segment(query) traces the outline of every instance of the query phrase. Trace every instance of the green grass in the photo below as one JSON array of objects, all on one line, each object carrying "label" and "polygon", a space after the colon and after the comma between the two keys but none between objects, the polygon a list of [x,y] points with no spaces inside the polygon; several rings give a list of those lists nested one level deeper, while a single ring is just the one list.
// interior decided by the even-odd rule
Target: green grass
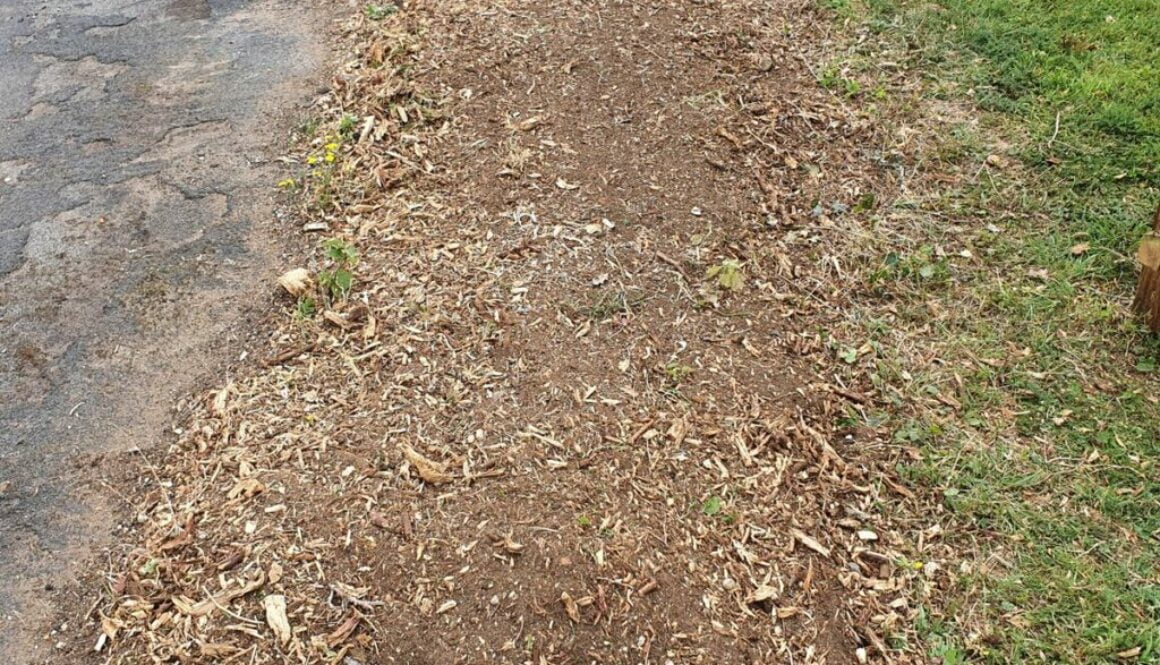
[{"label": "green grass", "polygon": [[[1160,197],[1160,5],[1154,0],[942,0],[936,4],[905,0],[820,0],[851,30],[871,33],[838,62],[824,63],[822,85],[872,106],[895,103],[881,61],[902,62],[911,78],[922,77],[925,95],[970,104],[982,115],[979,126],[964,123],[941,141],[931,167],[960,175],[960,184],[920,200],[896,203],[876,218],[893,243],[860,266],[867,287],[845,344],[855,348],[868,340],[877,351],[849,369],[867,374],[887,401],[869,420],[890,425],[898,442],[921,449],[924,460],[901,471],[940,496],[957,521],[955,542],[971,564],[954,593],[918,621],[928,654],[947,663],[1122,662],[1118,653],[1142,663],[1160,663],[1160,346],[1125,309],[1135,281],[1134,249]],[[986,158],[996,151],[1017,162],[1014,168],[984,170]],[[971,259],[936,255],[937,246],[970,249]],[[883,304],[893,305],[897,316],[882,316]],[[948,235],[947,219],[962,230]]]},{"label": "green grass", "polygon": [[904,40],[911,63],[945,80],[939,93],[975,99],[981,109],[1001,113],[1019,123],[1027,139],[1017,146],[1017,155],[1028,164],[1043,168],[1055,186],[1055,208],[1080,228],[1099,234],[1122,250],[1136,239],[1126,232],[1143,226],[1141,209],[1155,204],[1133,196],[1135,187],[1154,191],[1160,178],[1160,34],[1160,8],[1154,0],[943,0],[935,5],[902,0],[826,0],[843,15],[858,17],[877,34],[895,34]]}]

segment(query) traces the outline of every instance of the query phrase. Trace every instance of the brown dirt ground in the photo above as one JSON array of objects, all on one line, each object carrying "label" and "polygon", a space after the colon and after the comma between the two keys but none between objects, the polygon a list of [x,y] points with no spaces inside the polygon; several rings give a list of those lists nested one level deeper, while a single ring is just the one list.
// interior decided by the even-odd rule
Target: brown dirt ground
[{"label": "brown dirt ground", "polygon": [[[841,262],[824,250],[824,236],[858,232],[841,213],[886,184],[890,161],[870,123],[818,86],[812,72],[821,19],[798,2],[591,1],[415,2],[381,21],[353,18],[347,38],[351,56],[320,111],[328,120],[302,157],[322,157],[301,176],[307,215],[359,249],[352,293],[333,300],[317,287],[319,315],[285,318],[234,380],[199,402],[178,443],[138,472],[136,514],[78,598],[60,639],[59,662],[546,663],[790,663],[920,662],[911,627],[918,604],[945,579],[925,562],[937,533],[898,510],[912,496],[892,473],[902,449],[884,444],[873,431],[840,429],[842,410],[865,401],[867,387],[832,385],[824,327],[841,299]],[[321,250],[307,265],[315,276],[332,267]],[[323,157],[334,139],[335,167]],[[358,120],[342,134],[344,112]]]}]

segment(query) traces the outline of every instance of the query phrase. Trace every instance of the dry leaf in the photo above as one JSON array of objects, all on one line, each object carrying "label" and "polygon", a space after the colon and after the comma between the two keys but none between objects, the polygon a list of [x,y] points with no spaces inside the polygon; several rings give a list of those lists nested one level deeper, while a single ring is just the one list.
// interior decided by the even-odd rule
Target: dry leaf
[{"label": "dry leaf", "polygon": [[421,479],[430,484],[436,485],[450,483],[454,478],[447,472],[446,465],[432,461],[405,444],[400,444],[400,448],[408,462],[415,468]]},{"label": "dry leaf", "polygon": [[1130,649],[1118,652],[1117,657],[1122,660],[1128,660],[1135,659],[1142,653],[1142,648],[1138,646]]},{"label": "dry leaf", "polygon": [[278,280],[279,285],[291,295],[295,297],[299,297],[308,291],[312,287],[312,282],[309,271],[303,268],[298,268],[285,272]]},{"label": "dry leaf", "polygon": [[251,497],[264,491],[265,487],[257,478],[252,477],[239,480],[227,494],[229,499],[235,499],[241,496],[247,497]]},{"label": "dry leaf", "polygon": [[524,545],[513,540],[512,535],[509,534],[502,537],[497,537],[493,538],[495,547],[501,547],[510,554],[520,554],[524,549]]},{"label": "dry leaf", "polygon": [[762,584],[745,599],[748,604],[755,604],[778,597],[778,590],[771,586],[764,584]]},{"label": "dry leaf", "polygon": [[334,325],[345,330],[351,328],[353,324],[341,315],[331,310],[328,310],[323,313],[323,318]]},{"label": "dry leaf", "polygon": [[1082,256],[1090,250],[1090,243],[1084,242],[1072,246],[1070,251],[1073,256]]},{"label": "dry leaf", "polygon": [[328,645],[333,649],[350,637],[359,624],[361,618],[352,612],[345,621],[327,636],[326,641]]},{"label": "dry leaf", "polygon": [[102,633],[107,636],[108,639],[115,640],[117,636],[118,632],[121,627],[121,623],[110,618],[101,613],[100,616],[100,621],[102,629]]},{"label": "dry leaf", "polygon": [[572,621],[579,624],[581,621],[580,611],[578,603],[565,591],[562,594],[560,599],[564,607],[567,614]]}]

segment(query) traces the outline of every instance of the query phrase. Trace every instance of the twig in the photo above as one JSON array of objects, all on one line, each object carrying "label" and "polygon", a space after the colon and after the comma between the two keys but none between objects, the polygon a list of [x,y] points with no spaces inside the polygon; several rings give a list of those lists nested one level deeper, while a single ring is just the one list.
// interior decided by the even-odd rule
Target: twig
[{"label": "twig", "polygon": [[683,266],[679,264],[676,260],[657,250],[656,254],[657,258],[676,269],[686,282],[692,283],[692,281],[685,271]]},{"label": "twig", "polygon": [[1061,112],[1057,110],[1054,127],[1054,131],[1052,136],[1047,143],[1047,148],[1051,148],[1058,135],[1060,130],[1061,116]]},{"label": "twig", "polygon": [[295,347],[281,352],[263,361],[263,366],[270,367],[280,365],[301,355],[315,350],[317,343],[313,342],[307,344]]}]

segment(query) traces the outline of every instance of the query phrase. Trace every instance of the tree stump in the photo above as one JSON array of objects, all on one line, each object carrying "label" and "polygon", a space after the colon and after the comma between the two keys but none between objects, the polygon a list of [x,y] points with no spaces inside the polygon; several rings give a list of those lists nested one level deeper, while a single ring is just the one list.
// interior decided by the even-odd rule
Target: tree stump
[{"label": "tree stump", "polygon": [[1160,334],[1160,206],[1158,206],[1153,221],[1153,231],[1142,240],[1138,254],[1138,259],[1142,266],[1142,270],[1133,307],[1135,311],[1143,315],[1148,326],[1155,333]]}]

